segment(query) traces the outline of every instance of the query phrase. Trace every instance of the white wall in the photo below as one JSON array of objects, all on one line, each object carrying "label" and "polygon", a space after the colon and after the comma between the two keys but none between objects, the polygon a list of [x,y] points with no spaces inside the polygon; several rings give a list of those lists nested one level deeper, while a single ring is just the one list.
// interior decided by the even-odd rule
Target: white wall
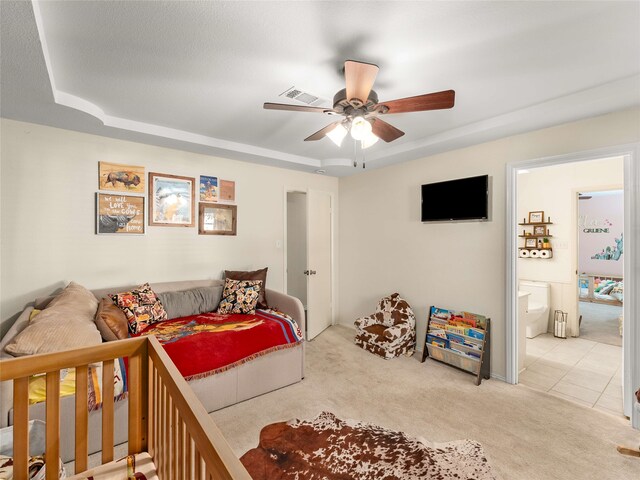
[{"label": "white wall", "polygon": [[[530,169],[530,173],[518,175],[518,221],[527,218],[530,211],[544,211],[545,220],[550,217],[553,224],[548,226],[553,253],[552,259],[518,258],[518,274],[520,279],[547,282],[551,284],[551,304],[548,329],[552,332],[553,312],[558,309],[568,313],[569,325],[577,325],[577,296],[576,275],[578,252],[577,234],[578,216],[577,192],[590,190],[623,188],[623,157],[613,158]],[[520,227],[517,233],[521,234],[523,228],[532,229],[532,227]],[[524,247],[524,239],[520,239],[520,245]],[[577,334],[571,330],[570,334]]]},{"label": "white wall", "polygon": [[[490,142],[340,179],[339,240],[340,259],[339,288],[339,322],[350,325],[358,317],[373,311],[377,300],[382,296],[397,291],[407,299],[418,316],[418,341],[423,343],[428,305],[456,308],[488,315],[493,319],[492,353],[492,373],[503,377],[506,371],[505,352],[505,208],[505,163],[640,141],[640,110],[633,109]],[[420,223],[420,184],[481,174],[489,174],[492,178],[492,220],[488,222],[425,224]]]},{"label": "white wall", "polygon": [[[23,307],[37,296],[49,294],[72,280],[91,288],[105,287],[144,282],[213,278],[220,278],[224,269],[249,269],[269,267],[267,287],[282,291],[284,284],[284,188],[291,185],[333,192],[337,196],[338,180],[334,178],[140,144],[3,119],[1,125],[1,263],[0,319],[3,334]],[[235,181],[238,210],[237,236],[197,235],[197,228],[149,227],[145,236],[123,236],[95,235],[95,195],[98,179],[98,161],[146,166],[147,171],[189,176],[210,175]]]},{"label": "white wall", "polygon": [[287,293],[300,299],[306,309],[307,301],[307,276],[303,273],[307,268],[307,198],[306,193],[296,192],[287,192],[287,214],[288,218],[287,227]]},{"label": "white wall", "polygon": [[579,230],[578,234],[579,246],[578,266],[580,272],[608,275],[623,276],[624,253],[614,258],[593,258],[598,254],[602,254],[608,246],[612,250],[617,251],[618,240],[623,239],[624,221],[624,191],[614,190],[616,191],[593,192],[590,198],[578,201],[579,213]]}]

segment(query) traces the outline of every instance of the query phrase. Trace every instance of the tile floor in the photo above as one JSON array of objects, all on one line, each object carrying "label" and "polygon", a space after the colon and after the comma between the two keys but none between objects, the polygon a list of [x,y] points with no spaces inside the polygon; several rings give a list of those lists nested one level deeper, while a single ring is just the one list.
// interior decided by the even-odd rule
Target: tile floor
[{"label": "tile floor", "polygon": [[596,342],[580,338],[559,339],[548,333],[526,340],[526,351],[525,369],[520,373],[519,380],[522,384],[586,406],[602,410],[608,413],[619,416],[623,416],[622,399],[622,351],[621,347]]}]

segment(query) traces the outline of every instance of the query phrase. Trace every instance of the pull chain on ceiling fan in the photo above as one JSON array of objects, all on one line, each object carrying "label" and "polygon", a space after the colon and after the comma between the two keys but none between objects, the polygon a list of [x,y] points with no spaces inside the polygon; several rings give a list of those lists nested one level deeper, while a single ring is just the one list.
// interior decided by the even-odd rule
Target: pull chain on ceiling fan
[{"label": "pull chain on ceiling fan", "polygon": [[353,139],[360,142],[362,149],[369,147],[381,139],[388,143],[403,136],[404,132],[379,118],[381,115],[453,108],[455,99],[455,91],[449,90],[384,102],[379,102],[377,94],[372,88],[379,70],[378,66],[373,64],[348,60],[344,63],[344,69],[346,88],[335,93],[333,108],[326,108],[273,103],[264,103],[264,109],[322,113],[330,115],[340,115],[345,118],[330,124],[306,138],[304,141],[316,141],[328,136],[338,147],[349,132]]}]

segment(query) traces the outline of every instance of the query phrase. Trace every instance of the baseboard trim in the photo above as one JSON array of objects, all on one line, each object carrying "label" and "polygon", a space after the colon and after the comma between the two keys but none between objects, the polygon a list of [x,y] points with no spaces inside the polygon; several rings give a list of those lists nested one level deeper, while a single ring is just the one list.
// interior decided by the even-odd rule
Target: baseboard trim
[{"label": "baseboard trim", "polygon": [[333,325],[338,325],[343,326],[349,328],[353,330],[355,330],[355,326],[352,322],[346,323],[338,322]]}]

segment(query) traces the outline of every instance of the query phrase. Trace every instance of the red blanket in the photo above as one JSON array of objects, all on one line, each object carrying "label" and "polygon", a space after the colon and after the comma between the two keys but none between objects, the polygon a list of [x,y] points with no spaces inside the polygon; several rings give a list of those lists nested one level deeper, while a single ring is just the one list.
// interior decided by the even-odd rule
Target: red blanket
[{"label": "red blanket", "polygon": [[225,314],[209,313],[169,320],[151,325],[138,335],[155,335],[186,380],[201,378],[224,371],[264,354],[277,350],[297,346],[302,340],[301,335],[296,323],[285,315],[270,311],[257,310],[255,315]]}]

